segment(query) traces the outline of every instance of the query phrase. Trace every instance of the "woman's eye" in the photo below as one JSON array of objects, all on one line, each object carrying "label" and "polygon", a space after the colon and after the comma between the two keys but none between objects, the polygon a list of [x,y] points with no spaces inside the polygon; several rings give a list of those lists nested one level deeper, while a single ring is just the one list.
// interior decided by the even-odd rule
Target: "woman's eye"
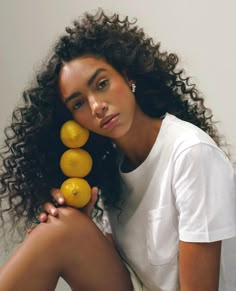
[{"label": "woman's eye", "polygon": [[98,89],[102,89],[106,87],[108,83],[108,80],[101,80],[103,81],[99,82],[98,87]]},{"label": "woman's eye", "polygon": [[82,101],[77,101],[72,107],[72,111],[79,109],[84,103],[84,101],[80,100]]}]

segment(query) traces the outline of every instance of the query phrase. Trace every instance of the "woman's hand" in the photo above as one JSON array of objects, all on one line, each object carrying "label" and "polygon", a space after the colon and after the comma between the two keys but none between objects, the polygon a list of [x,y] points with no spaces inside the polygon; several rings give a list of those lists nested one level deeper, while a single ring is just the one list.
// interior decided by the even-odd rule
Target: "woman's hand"
[{"label": "woman's hand", "polygon": [[[50,202],[48,202],[44,204],[44,208],[45,212],[40,213],[39,217],[39,221],[42,222],[46,222],[48,214],[53,215],[51,216],[56,216],[58,215],[58,211],[57,206]],[[54,200],[58,205],[58,206],[62,205],[60,206],[64,205],[65,201],[59,189],[54,188],[51,190],[51,194]]]},{"label": "woman's hand", "polygon": [[[51,215],[55,217],[58,215],[58,208],[53,203],[49,202],[48,202],[44,204],[44,208],[45,212],[40,213],[39,218],[40,223],[47,222],[48,216],[49,215]],[[98,198],[98,189],[97,187],[93,187],[91,191],[91,198],[88,204],[79,210],[89,217],[93,216],[92,215],[92,212],[94,205],[96,202]],[[60,206],[61,205],[62,207],[65,203],[65,201],[62,194],[59,189],[54,188],[54,189],[51,190],[51,194],[56,203]],[[33,230],[35,228],[31,228],[27,230],[27,233],[30,234]]]}]

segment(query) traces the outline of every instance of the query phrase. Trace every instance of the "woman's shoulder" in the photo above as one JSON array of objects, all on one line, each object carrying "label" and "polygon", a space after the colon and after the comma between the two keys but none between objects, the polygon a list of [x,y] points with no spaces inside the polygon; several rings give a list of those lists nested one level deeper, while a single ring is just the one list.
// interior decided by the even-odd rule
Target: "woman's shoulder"
[{"label": "woman's shoulder", "polygon": [[185,121],[171,114],[167,113],[163,121],[163,131],[161,136],[165,141],[166,144],[171,143],[176,149],[180,148],[184,149],[198,144],[207,145],[211,146],[215,148],[218,148],[214,140],[205,132],[200,128],[193,124],[187,121]]}]

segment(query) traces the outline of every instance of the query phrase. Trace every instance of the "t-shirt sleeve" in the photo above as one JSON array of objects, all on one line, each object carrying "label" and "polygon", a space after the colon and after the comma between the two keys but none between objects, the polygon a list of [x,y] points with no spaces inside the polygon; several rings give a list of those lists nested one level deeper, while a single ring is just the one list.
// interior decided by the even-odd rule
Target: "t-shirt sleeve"
[{"label": "t-shirt sleeve", "polygon": [[181,152],[176,159],[173,174],[173,190],[176,197],[176,204],[179,214],[179,236],[180,240],[190,242],[210,242],[230,238],[236,235],[236,180],[234,168],[224,153],[218,148],[204,143],[200,143],[190,147]]}]

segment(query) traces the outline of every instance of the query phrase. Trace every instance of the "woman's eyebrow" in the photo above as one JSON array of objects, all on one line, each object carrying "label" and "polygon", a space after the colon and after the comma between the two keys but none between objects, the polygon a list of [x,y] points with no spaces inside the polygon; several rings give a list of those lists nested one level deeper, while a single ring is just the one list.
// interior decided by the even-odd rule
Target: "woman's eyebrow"
[{"label": "woman's eyebrow", "polygon": [[[95,79],[101,72],[106,71],[108,71],[104,68],[98,68],[89,79],[87,83],[88,86],[92,86],[91,85]],[[73,93],[67,97],[65,97],[65,104],[66,104],[71,100],[79,96],[80,95],[82,94],[79,92],[75,92]]]},{"label": "woman's eyebrow", "polygon": [[87,83],[88,86],[90,86],[97,76],[98,74],[104,71],[108,71],[104,68],[98,68],[90,78]]},{"label": "woman's eyebrow", "polygon": [[70,95],[71,96],[65,97],[65,102],[64,100],[65,104],[66,104],[73,99],[79,96],[80,95],[82,94],[79,92],[75,92]]}]

